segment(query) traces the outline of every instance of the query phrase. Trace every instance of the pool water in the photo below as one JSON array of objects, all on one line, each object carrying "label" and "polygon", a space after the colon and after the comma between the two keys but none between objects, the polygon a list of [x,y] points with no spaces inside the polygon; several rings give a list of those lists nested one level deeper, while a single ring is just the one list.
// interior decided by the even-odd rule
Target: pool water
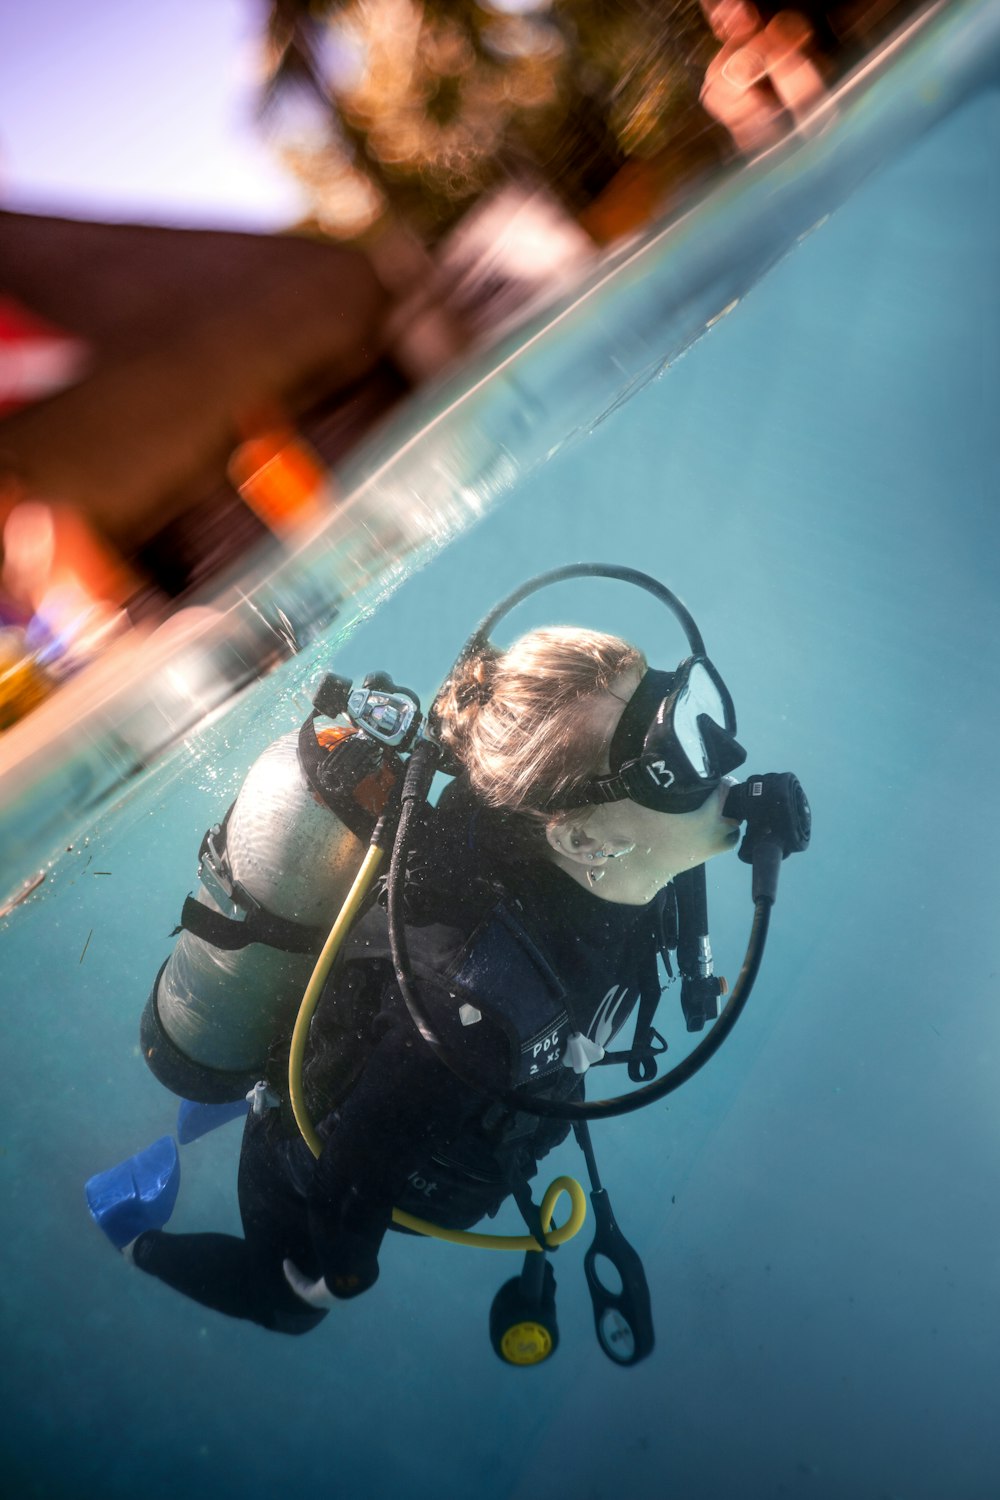
[{"label": "pool water", "polygon": [[[1000,1275],[998,934],[993,751],[1000,725],[997,462],[1000,103],[983,94],[864,189],[665,376],[523,484],[513,497],[409,580],[346,640],[332,632],[177,752],[62,858],[36,895],[1,924],[7,1029],[2,1168],[7,1209],[2,1420],[9,1491],[25,1497],[314,1495],[503,1500],[804,1497],[814,1500],[995,1500]],[[581,1261],[590,1230],[556,1256],[561,1347],[549,1364],[521,1373],[499,1364],[487,1341],[488,1308],[513,1259],[390,1236],[378,1285],[304,1340],[284,1339],[204,1311],[123,1264],[86,1215],[84,1179],[173,1128],[177,1102],[155,1083],[138,1054],[137,1019],[194,875],[201,832],[225,810],[255,754],[306,715],[309,686],[327,664],[350,676],[383,667],[427,698],[478,616],[529,574],[580,558],[644,567],[682,594],[735,696],[749,770],[795,770],[808,790],[816,821],[812,849],[784,865],[765,965],[749,1008],[720,1056],[684,1089],[647,1111],[595,1127],[595,1146],[620,1224],[646,1264],[659,1343],[635,1370],[615,1370],[597,1349]],[[680,632],[651,600],[617,584],[572,583],[525,606],[511,630],[553,618],[631,635],[664,667],[684,654]],[[236,1231],[237,1125],[183,1148],[183,1182],[173,1227]],[[718,967],[735,978],[751,916],[748,870],[734,859],[709,870]],[[582,1176],[580,1158],[567,1146],[543,1165]],[[672,1045],[686,1044],[666,996]]]}]

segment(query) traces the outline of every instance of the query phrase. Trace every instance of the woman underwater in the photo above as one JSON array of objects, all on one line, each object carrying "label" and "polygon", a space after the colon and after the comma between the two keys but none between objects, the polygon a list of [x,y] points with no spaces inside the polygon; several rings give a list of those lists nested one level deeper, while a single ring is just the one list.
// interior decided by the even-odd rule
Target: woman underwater
[{"label": "woman underwater", "polygon": [[[145,1230],[126,1250],[136,1266],[204,1305],[282,1333],[306,1333],[341,1299],[357,1296],[377,1281],[379,1249],[395,1206],[448,1228],[467,1228],[521,1192],[542,1158],[569,1133],[566,1123],[511,1106],[508,1097],[580,1100],[587,1068],[601,1059],[651,986],[658,998],[657,958],[675,944],[671,879],[736,846],[741,826],[723,813],[731,771],[746,757],[735,739],[731,700],[710,664],[695,656],[672,673],[649,670],[639,650],[616,637],[574,627],[535,630],[501,653],[485,642],[463,656],[433,708],[434,731],[457,773],[435,806],[422,811],[407,857],[403,912],[411,966],[438,1048],[420,1037],[396,982],[382,901],[372,904],[354,926],[321,995],[310,1029],[303,1073],[304,1096],[323,1147],[316,1160],[283,1109],[248,1116],[238,1175],[244,1237]],[[631,1064],[642,1042],[638,1030],[631,1050],[614,1056]],[[461,1066],[445,1066],[440,1046]]]}]

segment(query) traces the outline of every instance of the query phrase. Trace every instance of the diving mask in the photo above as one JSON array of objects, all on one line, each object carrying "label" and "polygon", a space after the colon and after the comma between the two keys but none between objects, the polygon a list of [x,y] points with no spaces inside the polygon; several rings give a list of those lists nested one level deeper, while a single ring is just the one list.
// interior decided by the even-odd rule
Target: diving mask
[{"label": "diving mask", "polygon": [[609,748],[611,775],[595,777],[549,805],[561,809],[628,799],[653,810],[677,814],[692,811],[703,805],[725,776],[746,760],[746,750],[735,740],[736,718],[731,696],[715,666],[703,654],[687,658],[673,673],[648,669],[625,708]]}]

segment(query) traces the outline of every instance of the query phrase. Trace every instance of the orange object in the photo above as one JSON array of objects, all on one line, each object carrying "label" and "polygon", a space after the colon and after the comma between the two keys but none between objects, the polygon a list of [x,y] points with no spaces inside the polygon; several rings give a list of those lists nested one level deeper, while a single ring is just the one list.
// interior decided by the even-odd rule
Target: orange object
[{"label": "orange object", "polygon": [[21,654],[0,637],[0,732],[10,727],[28,714],[52,692],[55,686],[31,654]]},{"label": "orange object", "polygon": [[326,480],[326,472],[319,457],[309,445],[289,428],[278,428],[261,433],[243,443],[234,451],[229,464],[229,477],[243,499],[268,528],[279,535],[305,522],[318,518],[323,509],[322,499]]},{"label": "orange object", "polygon": [[[353,790],[353,798],[366,812],[377,818],[382,815],[397,777],[393,764],[389,762],[359,781]],[[318,742],[324,750],[329,751],[358,732],[354,727],[335,725],[317,731],[316,736]]]}]

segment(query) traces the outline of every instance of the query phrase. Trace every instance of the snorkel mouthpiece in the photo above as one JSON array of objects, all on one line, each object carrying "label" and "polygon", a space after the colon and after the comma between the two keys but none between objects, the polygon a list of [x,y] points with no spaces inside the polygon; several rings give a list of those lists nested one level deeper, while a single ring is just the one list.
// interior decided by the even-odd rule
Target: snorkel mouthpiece
[{"label": "snorkel mouthpiece", "polygon": [[792,853],[804,851],[808,846],[811,834],[811,811],[801,784],[793,773],[769,773],[749,777],[730,791],[723,806],[723,816],[748,824],[739,852],[739,858],[753,867],[752,897],[755,903],[761,898],[772,904],[775,900],[778,874],[782,860]]}]

